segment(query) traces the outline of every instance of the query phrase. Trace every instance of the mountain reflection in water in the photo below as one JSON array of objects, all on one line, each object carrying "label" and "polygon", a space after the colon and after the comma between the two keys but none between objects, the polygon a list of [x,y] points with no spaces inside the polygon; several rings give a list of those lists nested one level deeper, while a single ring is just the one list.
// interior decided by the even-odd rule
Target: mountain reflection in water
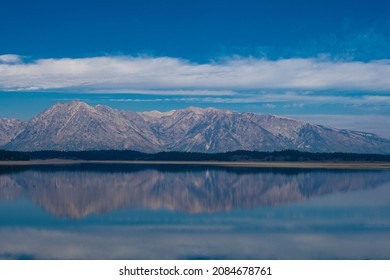
[{"label": "mountain reflection in water", "polygon": [[390,171],[359,170],[291,169],[272,169],[201,166],[182,166],[102,164],[83,164],[79,165],[58,166],[0,167],[0,259],[390,259]]},{"label": "mountain reflection in water", "polygon": [[45,167],[0,175],[0,200],[13,200],[23,197],[31,200],[53,215],[76,219],[81,218],[93,213],[98,214],[105,213],[119,209],[141,208],[146,209],[165,209],[190,213],[209,213],[239,209],[248,209],[264,206],[273,206],[293,203],[309,199],[313,197],[336,192],[345,192],[373,188],[390,180],[390,172],[372,171],[310,170],[274,169],[217,168],[203,167],[188,168],[168,167],[145,168],[129,166],[122,166],[110,167],[107,173],[102,165],[89,165],[82,167]]}]

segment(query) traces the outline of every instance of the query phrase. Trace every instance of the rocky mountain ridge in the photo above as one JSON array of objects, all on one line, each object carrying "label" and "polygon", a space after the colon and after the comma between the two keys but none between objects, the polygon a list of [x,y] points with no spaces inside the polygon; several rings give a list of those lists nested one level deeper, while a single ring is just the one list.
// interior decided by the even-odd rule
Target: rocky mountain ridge
[{"label": "rocky mountain ridge", "polygon": [[306,122],[273,115],[264,115],[252,113],[240,113],[232,111],[212,108],[198,108],[194,107],[166,112],[155,111],[139,113],[122,110],[117,110],[103,105],[91,106],[79,101],[74,101],[66,103],[58,103],[30,120],[25,122],[12,119],[0,119],[0,148],[8,150],[23,151],[54,150],[72,151],[89,150],[132,150],[153,153],[163,151],[203,152],[212,153],[238,150],[271,151],[289,149],[312,152],[334,152],[377,153],[386,154],[390,153],[390,140],[384,139],[370,133],[331,128]]}]

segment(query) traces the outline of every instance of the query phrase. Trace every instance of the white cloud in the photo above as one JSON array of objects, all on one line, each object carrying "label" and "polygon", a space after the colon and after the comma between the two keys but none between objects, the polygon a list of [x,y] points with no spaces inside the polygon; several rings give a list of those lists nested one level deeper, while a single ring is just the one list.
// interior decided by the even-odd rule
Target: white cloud
[{"label": "white cloud", "polygon": [[264,59],[246,58],[233,58],[222,61],[205,64],[198,64],[176,58],[164,57],[141,57],[113,56],[84,58],[40,59],[27,63],[23,63],[20,56],[14,55],[1,55],[0,60],[0,90],[9,91],[63,90],[79,92],[137,92],[145,94],[156,93],[167,94],[171,91],[185,94],[188,89],[190,94],[219,95],[239,90],[281,89],[302,90],[343,90],[390,91],[390,64],[387,60],[367,62],[340,62],[315,58],[307,59],[292,58],[273,61]]},{"label": "white cloud", "polygon": [[22,62],[22,57],[18,55],[10,54],[6,54],[4,55],[0,55],[0,64],[17,64]]}]

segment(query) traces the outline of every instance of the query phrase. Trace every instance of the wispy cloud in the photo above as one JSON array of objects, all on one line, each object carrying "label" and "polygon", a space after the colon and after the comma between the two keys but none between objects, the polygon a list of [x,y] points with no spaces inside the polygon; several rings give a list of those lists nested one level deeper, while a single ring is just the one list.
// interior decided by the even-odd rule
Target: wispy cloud
[{"label": "wispy cloud", "polygon": [[[260,92],[250,94],[238,93],[234,96],[209,96],[190,94],[194,91],[189,91],[187,97],[168,97],[146,98],[110,98],[109,101],[116,102],[188,102],[211,103],[245,104],[254,103],[264,103],[264,106],[268,108],[275,108],[277,104],[284,104],[283,107],[302,107],[306,104],[340,104],[356,106],[379,104],[383,106],[390,106],[390,96],[380,95],[367,95],[347,96],[337,95],[333,93],[329,93],[326,95],[321,95],[314,93],[309,94],[300,92],[287,91],[282,93]],[[181,93],[183,94],[187,91],[183,91]]]},{"label": "wispy cloud", "polygon": [[22,57],[18,55],[10,54],[6,54],[4,55],[0,55],[0,64],[14,64],[21,63],[22,61]]},{"label": "wispy cloud", "polygon": [[361,94],[353,96],[347,95],[338,95],[332,92],[325,94],[307,93],[288,91],[284,93],[268,93],[262,94],[258,96],[252,96],[246,100],[249,102],[290,102],[294,102],[302,104],[315,104],[313,103],[322,104],[340,104],[361,105],[378,104],[386,105],[390,105],[390,95],[379,95],[374,93],[371,95],[365,94]]},{"label": "wispy cloud", "polygon": [[[111,92],[114,93],[122,93],[152,95],[181,95],[212,96],[226,96],[235,95],[237,92],[230,90],[201,90],[203,89],[197,90],[161,90],[157,89],[153,90],[140,90],[134,89],[136,90],[121,90],[120,92],[116,91]],[[110,93],[110,91],[104,90],[92,90],[91,93]]]},{"label": "wispy cloud", "polygon": [[323,58],[312,58],[304,59],[296,58],[272,60],[236,57],[206,64],[198,64],[177,58],[165,57],[144,57],[112,56],[84,58],[40,59],[24,63],[20,55],[0,55],[0,91],[19,91],[62,90],[80,92],[131,92],[147,94],[168,94],[172,91],[181,94],[214,96],[242,90],[354,90],[375,92],[390,91],[390,62],[386,60],[366,62],[352,61],[345,62],[328,60]]}]

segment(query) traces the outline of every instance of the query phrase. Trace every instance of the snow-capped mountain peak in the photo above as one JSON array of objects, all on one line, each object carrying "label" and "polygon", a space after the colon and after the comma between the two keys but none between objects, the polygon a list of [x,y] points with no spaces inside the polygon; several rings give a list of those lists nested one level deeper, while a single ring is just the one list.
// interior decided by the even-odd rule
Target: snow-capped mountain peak
[{"label": "snow-capped mountain peak", "polygon": [[25,122],[9,119],[0,119],[0,144],[4,149],[25,151],[44,150],[95,150],[112,149],[121,150],[125,149],[146,152],[171,151],[204,152],[222,152],[240,150],[270,151],[288,149],[315,152],[390,153],[390,140],[380,138],[373,134],[348,130],[335,129],[306,122],[278,116],[249,113],[241,113],[213,108],[201,108],[193,107],[165,112],[154,111],[139,113],[114,109],[102,105],[92,106],[80,101],[72,101],[67,103],[59,103],[46,110],[29,121]]}]

